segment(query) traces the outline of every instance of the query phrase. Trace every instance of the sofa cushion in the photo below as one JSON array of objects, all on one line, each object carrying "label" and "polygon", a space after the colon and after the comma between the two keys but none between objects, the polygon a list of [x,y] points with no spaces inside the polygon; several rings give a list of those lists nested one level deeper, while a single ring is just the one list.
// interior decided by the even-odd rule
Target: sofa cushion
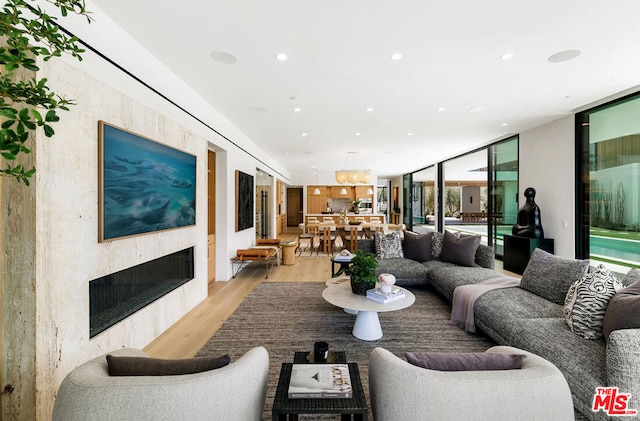
[{"label": "sofa cushion", "polygon": [[200,357],[185,359],[169,360],[144,357],[107,355],[106,358],[110,376],[154,376],[177,375],[192,374],[215,369],[223,367],[229,364],[231,355],[227,354],[219,357]]},{"label": "sofa cushion", "polygon": [[569,286],[586,274],[588,269],[589,261],[563,258],[554,255],[540,249],[536,248],[532,254],[528,264],[521,278],[521,283],[519,287],[524,289],[558,304],[563,305]]},{"label": "sofa cushion", "polygon": [[432,370],[447,371],[474,371],[499,370],[520,369],[526,355],[522,354],[486,353],[473,353],[475,352],[463,353],[431,352],[405,352],[405,356],[408,362],[413,365]]},{"label": "sofa cushion", "polygon": [[457,236],[445,230],[442,250],[440,256],[440,260],[468,267],[474,266],[475,262],[475,254],[481,240],[480,236]]},{"label": "sofa cushion", "polygon": [[385,273],[393,274],[396,278],[396,285],[405,286],[426,285],[428,282],[428,269],[420,263],[406,258],[390,258],[379,260],[379,265],[377,271],[378,275]]},{"label": "sofa cushion", "polygon": [[598,339],[602,337],[603,322],[609,301],[615,293],[623,288],[622,284],[617,279],[604,265],[600,264],[589,273],[571,285],[567,293],[564,306],[564,315],[570,330],[586,339]]},{"label": "sofa cushion", "polygon": [[420,262],[428,261],[432,259],[432,233],[420,234],[405,230],[404,233],[403,252],[405,258],[414,260]]},{"label": "sofa cushion", "polygon": [[602,332],[605,340],[608,340],[609,335],[612,331],[620,329],[640,328],[640,279],[634,283],[616,293],[610,300],[605,313]]},{"label": "sofa cushion", "polygon": [[402,258],[404,257],[400,235],[400,232],[396,231],[386,234],[376,231],[374,236],[376,252],[376,259],[397,258]]},{"label": "sofa cushion", "polygon": [[471,267],[458,266],[451,263],[443,262],[437,260],[433,260],[428,262],[424,262],[423,265],[428,268],[428,276],[433,287],[450,301],[452,301],[454,288],[462,285],[473,284],[489,279],[500,276],[501,274],[491,269],[479,267]]},{"label": "sofa cushion", "polygon": [[529,319],[519,319],[517,323],[519,327],[519,333],[509,345],[531,352],[553,363],[564,375],[572,392],[575,407],[584,412],[584,408],[591,408],[595,388],[608,385],[607,378],[606,349],[603,340],[586,341],[571,331],[562,317],[561,318]]}]

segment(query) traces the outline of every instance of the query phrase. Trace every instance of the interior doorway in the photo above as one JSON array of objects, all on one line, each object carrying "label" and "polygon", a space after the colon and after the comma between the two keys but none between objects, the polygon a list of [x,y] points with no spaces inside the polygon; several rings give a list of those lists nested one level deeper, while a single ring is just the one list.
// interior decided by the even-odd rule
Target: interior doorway
[{"label": "interior doorway", "polygon": [[216,153],[210,150],[208,152],[207,184],[208,190],[208,208],[207,212],[208,216],[208,282],[215,282],[216,278],[216,230],[215,232],[216,214],[215,208],[216,202],[216,190],[215,186],[216,182]]},{"label": "interior doorway", "polygon": [[303,199],[302,188],[296,187],[287,187],[287,227],[296,227],[303,222]]}]

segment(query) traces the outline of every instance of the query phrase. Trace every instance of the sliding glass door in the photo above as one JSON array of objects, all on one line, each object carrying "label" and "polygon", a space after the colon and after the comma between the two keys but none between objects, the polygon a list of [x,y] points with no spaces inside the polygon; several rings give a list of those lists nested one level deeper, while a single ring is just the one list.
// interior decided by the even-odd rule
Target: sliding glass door
[{"label": "sliding glass door", "polygon": [[640,118],[640,95],[637,94],[578,114],[576,118],[576,129],[578,133],[578,150],[582,151],[579,167],[577,191],[579,207],[577,221],[579,221],[576,256],[580,258],[589,258],[594,266],[602,262],[615,272],[626,273],[629,267],[640,267]]},{"label": "sliding glass door", "polygon": [[488,199],[488,220],[489,244],[494,247],[497,256],[503,257],[503,234],[511,234],[512,226],[517,222],[518,204],[518,136],[489,146],[489,176]]}]

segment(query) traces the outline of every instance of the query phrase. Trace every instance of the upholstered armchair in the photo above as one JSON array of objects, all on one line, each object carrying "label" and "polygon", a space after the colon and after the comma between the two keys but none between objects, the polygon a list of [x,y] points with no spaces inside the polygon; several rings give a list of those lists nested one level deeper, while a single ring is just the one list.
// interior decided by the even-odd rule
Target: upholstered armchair
[{"label": "upholstered armchair", "polygon": [[[193,374],[160,376],[109,376],[106,354],[82,364],[67,375],[60,386],[53,410],[53,421],[146,420],[209,420],[230,421],[262,420],[268,378],[269,358],[266,349],[258,347],[250,350],[240,358],[221,368]],[[143,351],[132,349],[122,349],[108,354],[119,356],[147,356]]]},{"label": "upholstered armchair", "polygon": [[531,353],[511,347],[497,346],[485,351],[496,353],[526,354],[521,369],[486,371],[436,371],[412,365],[383,348],[376,348],[370,353],[369,372],[370,395],[374,419],[378,421],[416,421],[423,420],[454,421],[510,420],[567,421],[575,419],[571,394],[564,376],[553,364]]}]

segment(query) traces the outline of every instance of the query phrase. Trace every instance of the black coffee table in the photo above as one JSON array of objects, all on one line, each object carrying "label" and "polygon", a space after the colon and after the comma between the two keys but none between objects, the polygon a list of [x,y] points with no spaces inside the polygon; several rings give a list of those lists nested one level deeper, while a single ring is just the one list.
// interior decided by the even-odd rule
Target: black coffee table
[{"label": "black coffee table", "polygon": [[[294,363],[309,363],[308,352],[296,352],[293,363],[283,363],[281,370],[272,410],[272,421],[298,420],[298,414],[341,414],[341,420],[349,420],[368,421],[368,408],[358,369],[357,363],[347,363],[351,379],[353,393],[351,399],[335,398],[289,399],[288,394],[289,385],[292,369]],[[346,363],[346,357],[344,352],[335,352],[335,360],[331,363]]]}]

